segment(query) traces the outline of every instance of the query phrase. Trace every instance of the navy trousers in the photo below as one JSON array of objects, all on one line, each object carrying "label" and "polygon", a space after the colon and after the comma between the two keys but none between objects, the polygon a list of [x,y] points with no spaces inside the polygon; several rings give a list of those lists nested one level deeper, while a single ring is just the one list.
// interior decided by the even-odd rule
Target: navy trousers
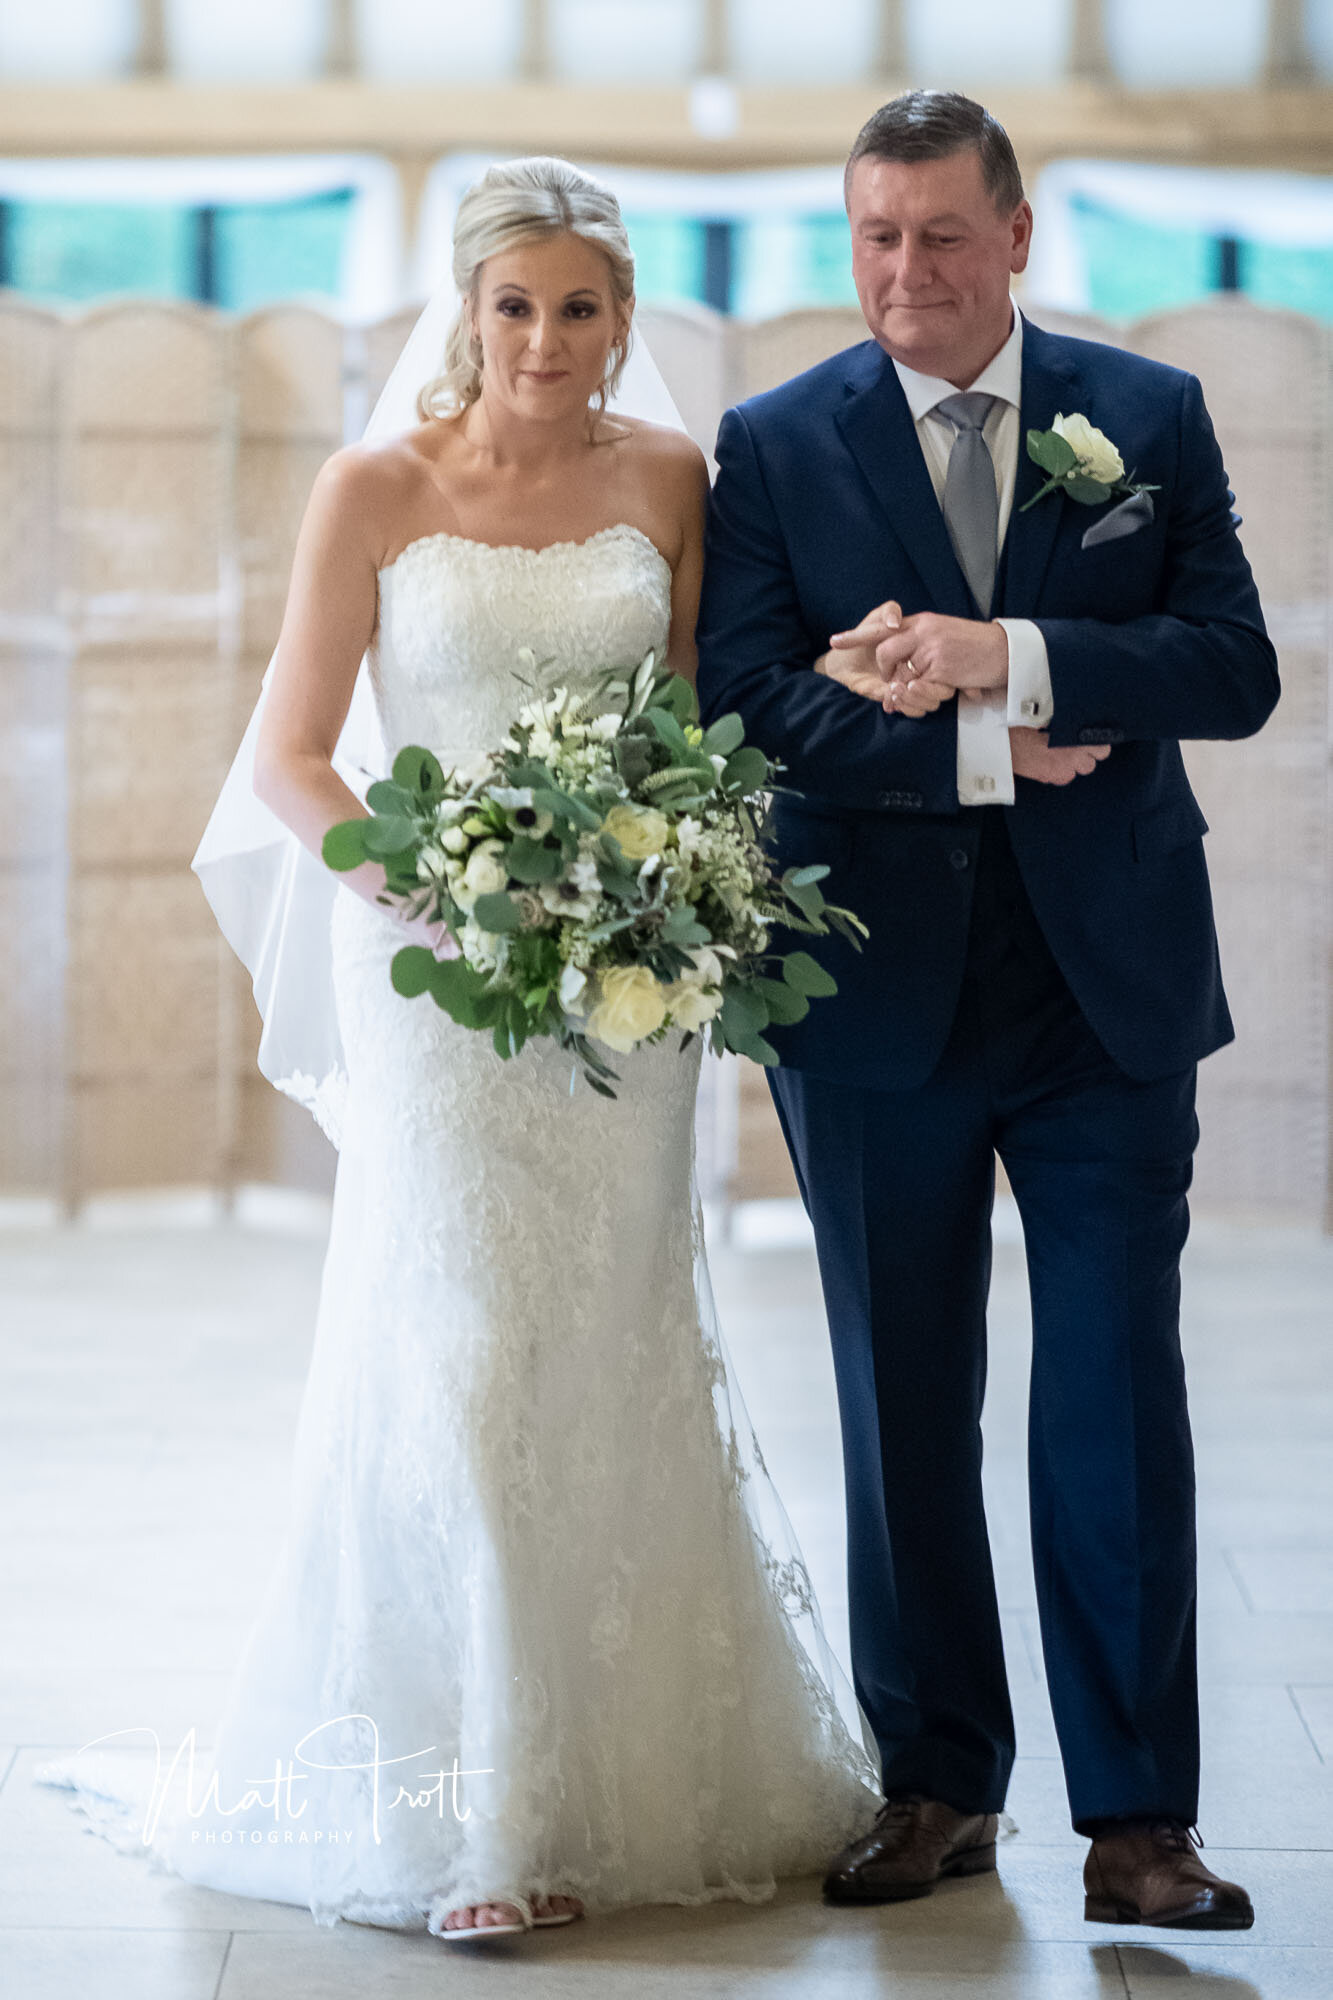
[{"label": "navy trousers", "polygon": [[845,1463],[852,1660],[856,1692],[879,1742],[885,1791],[918,1792],[971,1812],[1001,1809],[1016,1747],[980,1478],[995,1154],[1003,1160],[1023,1221],[1034,1322],[1029,1429],[1029,1491],[1036,1588],[1047,1677],[1075,1827],[1112,1816],[1196,1819],[1198,1774],[1193,1460],[1178,1330],[1179,1272],[1195,1143],[1195,1067],[1143,1084],[1117,1068],[1091,1030],[1045,944],[1013,857],[1002,807],[985,807],[964,982],[946,1051],[927,1083],[910,1091],[876,1092],[794,1069],[769,1070],[769,1080],[815,1235],[833,1350]]}]

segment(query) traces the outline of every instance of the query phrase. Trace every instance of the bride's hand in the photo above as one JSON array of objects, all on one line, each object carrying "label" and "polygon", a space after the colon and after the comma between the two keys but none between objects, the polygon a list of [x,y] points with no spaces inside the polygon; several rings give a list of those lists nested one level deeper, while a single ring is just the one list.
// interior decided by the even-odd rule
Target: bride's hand
[{"label": "bride's hand", "polygon": [[428,919],[424,914],[410,920],[399,916],[407,944],[424,946],[432,951],[439,959],[452,959],[460,956],[460,947],[445,923],[440,920]]}]

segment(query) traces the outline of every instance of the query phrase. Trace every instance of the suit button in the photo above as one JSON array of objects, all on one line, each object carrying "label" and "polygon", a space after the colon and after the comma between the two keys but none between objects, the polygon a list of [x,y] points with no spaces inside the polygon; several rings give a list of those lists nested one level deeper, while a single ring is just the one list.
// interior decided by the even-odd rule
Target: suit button
[{"label": "suit button", "polygon": [[950,865],[957,871],[964,871],[969,865],[969,856],[964,850],[956,849],[949,854]]}]

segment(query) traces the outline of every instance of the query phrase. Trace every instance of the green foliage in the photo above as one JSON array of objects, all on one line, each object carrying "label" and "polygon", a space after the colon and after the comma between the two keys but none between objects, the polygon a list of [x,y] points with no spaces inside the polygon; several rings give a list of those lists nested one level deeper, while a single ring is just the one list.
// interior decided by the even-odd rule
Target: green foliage
[{"label": "green foliage", "polygon": [[1077,454],[1067,440],[1053,430],[1043,432],[1031,428],[1027,433],[1026,445],[1029,457],[1045,471],[1057,480],[1072,472],[1079,462]]},{"label": "green foliage", "polygon": [[510,843],[505,855],[505,862],[512,877],[521,883],[530,884],[552,881],[563,873],[564,861],[560,846],[519,836]]},{"label": "green foliage", "polygon": [[1064,489],[1071,499],[1086,505],[1098,505],[1110,498],[1113,486],[1084,475],[1073,475],[1064,480]]},{"label": "green foliage", "polygon": [[836,979],[809,954],[803,951],[798,951],[787,956],[783,963],[783,976],[786,983],[800,993],[809,997],[832,997],[838,991]]},{"label": "green foliage", "polygon": [[359,866],[366,860],[365,829],[371,822],[361,817],[336,824],[327,831],[322,842],[322,856],[327,866],[338,872],[347,872]]},{"label": "green foliage", "polygon": [[412,817],[422,804],[419,795],[390,779],[377,781],[371,784],[366,795],[366,803],[373,813]]},{"label": "green foliage", "polygon": [[[371,816],[329,830],[325,858],[345,871],[373,857],[385,866],[385,901],[409,916],[429,915],[460,936],[466,916],[497,939],[495,968],[483,972],[460,957],[441,959],[424,946],[406,946],[392,957],[393,988],[409,1000],[427,994],[459,1024],[489,1034],[498,1059],[511,1060],[534,1036],[550,1036],[570,1054],[591,1088],[611,1098],[618,1078],[593,1040],[564,1012],[559,991],[568,946],[554,916],[525,922],[525,899],[510,889],[562,879],[585,835],[610,912],[583,929],[598,966],[638,964],[666,985],[690,971],[695,953],[718,944],[726,961],[720,1009],[707,1027],[708,1043],[771,1067],[779,1058],[765,1031],[804,1020],[812,999],[837,992],[835,980],[807,952],[762,953],[749,941],[758,929],[840,935],[858,949],[867,929],[853,913],[825,903],[821,887],[830,866],[817,861],[789,868],[779,881],[758,855],[741,863],[756,867],[757,888],[748,913],[737,914],[724,876],[689,891],[696,903],[677,901],[684,876],[672,856],[646,874],[602,828],[606,812],[627,798],[677,818],[689,811],[729,818],[741,842],[763,851],[768,796],[779,768],[745,738],[742,717],[729,713],[702,730],[693,687],[649,658],[631,675],[609,674],[565,714],[581,721],[615,706],[626,719],[604,754],[616,770],[573,779],[558,747],[544,761],[521,749],[495,753],[492,778],[466,784],[421,746],[407,746],[394,760],[392,778],[375,782],[366,797]],[[452,902],[438,860],[429,878],[418,876],[418,857],[439,842],[438,804],[447,797],[461,804],[456,823],[469,841],[493,839],[512,888],[479,897],[469,914]],[[486,795],[487,782],[530,793],[535,811],[551,816],[546,835],[516,830],[512,810]],[[518,744],[530,741],[527,724],[515,725]]]},{"label": "green foliage", "polygon": [[769,760],[757,746],[746,745],[731,755],[724,766],[721,782],[724,790],[748,793],[760,789],[767,780],[770,769]]},{"label": "green foliage", "polygon": [[727,757],[740,747],[744,738],[744,725],[741,717],[735,713],[728,713],[719,718],[705,733],[701,747],[705,755],[710,757],[715,754]]},{"label": "green foliage", "polygon": [[755,980],[753,989],[767,1008],[769,1021],[782,1025],[791,1025],[803,1019],[809,1012],[809,1001],[805,994],[787,982],[762,977]]},{"label": "green foliage", "polygon": [[426,946],[405,946],[395,953],[390,966],[391,982],[395,991],[407,998],[415,998],[431,989],[436,961],[433,953]]},{"label": "green foliage", "polygon": [[507,891],[477,896],[473,909],[474,919],[483,930],[493,934],[516,932],[522,927],[523,915],[519,905]]},{"label": "green foliage", "polygon": [[414,852],[419,842],[418,829],[415,820],[404,816],[377,814],[362,823],[364,848],[367,857],[380,859],[405,853],[411,848]]},{"label": "green foliage", "polygon": [[406,746],[395,757],[392,769],[393,782],[408,792],[432,804],[443,796],[446,788],[443,771],[438,759],[428,750],[418,746]]}]

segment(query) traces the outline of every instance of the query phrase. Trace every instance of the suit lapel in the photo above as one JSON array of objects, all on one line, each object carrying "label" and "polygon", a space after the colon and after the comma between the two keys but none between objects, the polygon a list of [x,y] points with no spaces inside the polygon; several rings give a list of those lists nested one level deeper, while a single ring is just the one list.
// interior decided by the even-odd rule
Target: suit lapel
[{"label": "suit lapel", "polygon": [[991,615],[1030,616],[1035,612],[1059,528],[1071,503],[1060,492],[1053,492],[1025,513],[1019,510],[1040,490],[1046,476],[1027,454],[1026,440],[1029,429],[1048,430],[1056,413],[1068,414],[1078,406],[1078,370],[1056,338],[1025,319],[1023,330],[1020,417],[1017,470],[1014,496],[997,578],[996,602]]},{"label": "suit lapel", "polygon": [[872,340],[853,354],[846,378],[846,398],[835,419],[847,445],[922,582],[929,608],[960,617],[975,616],[966,582],[956,558],[930,478],[903,389],[889,356]]}]

